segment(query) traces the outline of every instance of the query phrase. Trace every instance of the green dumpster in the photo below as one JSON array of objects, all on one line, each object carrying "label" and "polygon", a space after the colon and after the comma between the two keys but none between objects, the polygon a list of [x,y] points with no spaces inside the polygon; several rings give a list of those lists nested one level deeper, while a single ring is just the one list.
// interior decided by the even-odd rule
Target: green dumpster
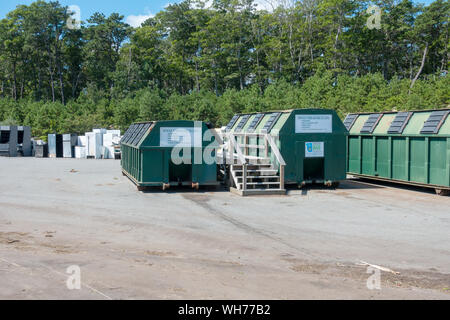
[{"label": "green dumpster", "polygon": [[[250,193],[250,189],[271,189],[284,190],[284,184],[296,184],[300,186],[310,183],[320,183],[331,186],[346,178],[346,139],[347,131],[342,122],[335,111],[323,109],[297,109],[291,110],[235,115],[223,130],[224,140],[230,140],[234,141],[235,158],[242,158],[241,162],[230,166],[230,175],[234,180],[234,186],[241,194]],[[247,166],[245,171],[246,177],[242,176],[243,166]],[[262,173],[267,172],[268,179]],[[229,161],[231,156],[226,156]]]},{"label": "green dumpster", "polygon": [[132,124],[125,133],[121,140],[121,164],[123,174],[127,176],[135,183],[139,190],[151,186],[161,186],[163,190],[176,185],[188,185],[198,189],[199,185],[217,185],[217,166],[215,162],[215,137],[209,133],[209,129],[206,123],[198,121],[155,121],[136,123]]},{"label": "green dumpster", "polygon": [[348,173],[355,176],[396,182],[434,188],[438,194],[448,194],[450,189],[450,119],[449,115],[450,109],[435,110],[349,114],[345,119],[344,123],[349,131],[348,142]]}]

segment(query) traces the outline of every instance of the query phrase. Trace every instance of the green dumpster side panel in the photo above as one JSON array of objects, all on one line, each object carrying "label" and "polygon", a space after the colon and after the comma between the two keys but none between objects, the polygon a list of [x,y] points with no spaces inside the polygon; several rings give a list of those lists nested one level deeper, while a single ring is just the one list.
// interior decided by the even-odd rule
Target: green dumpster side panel
[{"label": "green dumpster side panel", "polygon": [[[187,121],[181,120],[179,121],[159,121],[153,122],[151,126],[136,145],[132,145],[128,143],[121,143],[122,155],[121,161],[122,169],[133,181],[137,186],[158,186],[169,183],[174,185],[181,184],[189,185],[192,183],[198,183],[201,185],[217,185],[217,166],[215,162],[210,163],[206,163],[203,157],[205,150],[211,150],[210,143],[215,140],[203,141],[203,135],[208,128],[205,123],[201,122]],[[161,137],[160,136],[161,128],[195,128],[199,123],[201,129],[199,138],[201,141],[201,147],[193,147],[184,149],[178,154],[182,155],[187,152],[186,157],[191,160],[190,163],[175,164],[172,160],[171,155],[174,147],[160,146]],[[213,151],[213,159],[216,157]]]},{"label": "green dumpster side panel", "polygon": [[392,140],[392,178],[399,180],[407,180],[406,171],[406,140],[403,138],[393,137]]},{"label": "green dumpster side panel", "polygon": [[347,163],[347,171],[351,174],[362,175],[366,177],[382,178],[395,181],[445,189],[450,189],[450,116],[444,121],[438,134],[419,134],[432,111],[414,111],[402,134],[388,134],[387,131],[396,114],[391,112],[385,113],[372,134],[360,134],[360,128],[369,114],[363,114],[359,116],[347,139],[348,152]]},{"label": "green dumpster side panel", "polygon": [[410,154],[411,158],[410,163],[410,180],[419,182],[420,183],[428,183],[426,180],[426,160],[427,158],[424,152],[425,148],[425,137],[412,137],[410,140]]},{"label": "green dumpster side panel", "polygon": [[[316,181],[316,182],[345,180],[346,176],[346,139],[347,131],[341,120],[333,110],[319,109],[297,109],[290,112],[279,133],[280,141],[280,151],[286,163],[285,172],[285,183],[295,183],[299,184],[305,181]],[[295,119],[296,115],[332,115],[332,133],[295,133]],[[308,142],[324,142],[324,157],[310,158],[305,158],[305,144]]]},{"label": "green dumpster side panel", "polygon": [[434,139],[430,139],[430,144],[429,148],[430,152],[429,157],[430,155],[430,183],[436,185],[444,185],[448,183],[446,175],[446,169],[448,160],[445,156],[447,153],[447,138],[436,138]]},{"label": "green dumpster side panel", "polygon": [[360,145],[361,137],[355,136],[349,136],[348,139],[348,171],[350,172],[357,173],[361,173],[360,162],[361,162],[360,153]]},{"label": "green dumpster side panel", "polygon": [[374,158],[374,151],[373,140],[371,136],[363,136],[362,139],[362,173],[365,174],[374,174],[373,160]]},{"label": "green dumpster side panel", "polygon": [[[282,156],[286,163],[285,172],[285,184],[299,184],[312,181],[319,182],[331,181],[332,182],[342,180],[346,178],[346,136],[348,133],[345,127],[335,111],[322,109],[295,109],[297,110],[275,111],[266,112],[254,131],[254,133],[262,133],[262,130],[273,113],[280,112],[281,114],[271,129],[270,134],[278,147]],[[307,115],[331,115],[331,120],[332,133],[295,133],[295,127],[296,115],[300,114]],[[305,144],[308,142],[316,142],[323,143],[324,147],[324,157],[305,158]],[[264,145],[264,139],[248,136],[248,144],[253,145]],[[265,156],[265,149],[249,149],[249,155],[256,156]],[[276,163],[276,158],[271,149],[268,154],[272,161],[272,163]],[[244,133],[248,131],[248,126],[247,124],[241,132]],[[248,121],[249,124],[256,114],[255,112]],[[243,143],[243,137],[240,137],[240,143]]]},{"label": "green dumpster side panel", "polygon": [[389,158],[390,141],[388,137],[376,137],[376,147],[375,151],[377,156],[374,155],[375,163],[376,170],[373,174],[381,177],[388,178],[390,174],[389,168],[390,166],[390,156]]}]

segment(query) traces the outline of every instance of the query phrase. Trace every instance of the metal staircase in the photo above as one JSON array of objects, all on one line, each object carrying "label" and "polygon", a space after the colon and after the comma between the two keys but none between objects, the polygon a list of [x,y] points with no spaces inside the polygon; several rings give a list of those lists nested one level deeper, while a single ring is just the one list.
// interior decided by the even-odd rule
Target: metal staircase
[{"label": "metal staircase", "polygon": [[[272,136],[266,133],[231,133],[225,132],[222,136],[222,145],[217,155],[219,163],[224,163],[228,164],[231,191],[241,195],[281,194],[285,194],[284,183],[284,172],[285,162]],[[250,137],[257,138],[258,144],[249,144]]]}]

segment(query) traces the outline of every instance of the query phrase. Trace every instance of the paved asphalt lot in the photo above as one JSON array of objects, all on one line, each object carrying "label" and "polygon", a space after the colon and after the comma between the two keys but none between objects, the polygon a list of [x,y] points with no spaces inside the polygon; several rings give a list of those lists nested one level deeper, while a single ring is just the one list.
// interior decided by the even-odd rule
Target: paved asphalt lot
[{"label": "paved asphalt lot", "polygon": [[[290,190],[286,196],[239,197],[224,190],[204,189],[197,192],[187,189],[175,189],[165,192],[156,189],[139,193],[132,183],[120,173],[120,161],[106,160],[0,158],[0,299],[416,299],[450,299],[450,197],[440,197],[424,189],[358,181],[345,181],[337,190],[317,187],[304,190]],[[367,266],[360,265],[362,261],[391,269],[397,273],[380,271],[380,290],[367,288]],[[66,285],[68,266],[81,267],[81,290],[69,290]]]}]

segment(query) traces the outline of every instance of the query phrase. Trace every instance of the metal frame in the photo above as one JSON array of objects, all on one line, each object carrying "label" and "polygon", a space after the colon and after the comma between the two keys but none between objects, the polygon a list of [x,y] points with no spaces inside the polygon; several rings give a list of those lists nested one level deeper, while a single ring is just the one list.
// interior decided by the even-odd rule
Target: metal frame
[{"label": "metal frame", "polygon": [[[222,157],[224,157],[227,164],[230,164],[230,177],[234,182],[238,190],[246,191],[247,187],[246,183],[247,179],[247,166],[258,164],[258,160],[263,159],[267,159],[269,150],[269,147],[276,159],[275,167],[279,169],[280,179],[280,189],[284,189],[284,174],[286,163],[279,150],[272,136],[267,133],[253,133],[225,132],[222,138],[225,141],[222,146]],[[237,137],[244,137],[245,142],[249,136],[258,137],[262,138],[264,142],[264,146],[253,146],[246,144],[239,144],[236,140]],[[265,158],[248,156],[248,148],[254,148],[265,149]],[[239,183],[233,169],[234,165],[240,165],[243,167],[242,182],[242,188],[239,187]],[[244,151],[240,149],[244,147]]]}]

